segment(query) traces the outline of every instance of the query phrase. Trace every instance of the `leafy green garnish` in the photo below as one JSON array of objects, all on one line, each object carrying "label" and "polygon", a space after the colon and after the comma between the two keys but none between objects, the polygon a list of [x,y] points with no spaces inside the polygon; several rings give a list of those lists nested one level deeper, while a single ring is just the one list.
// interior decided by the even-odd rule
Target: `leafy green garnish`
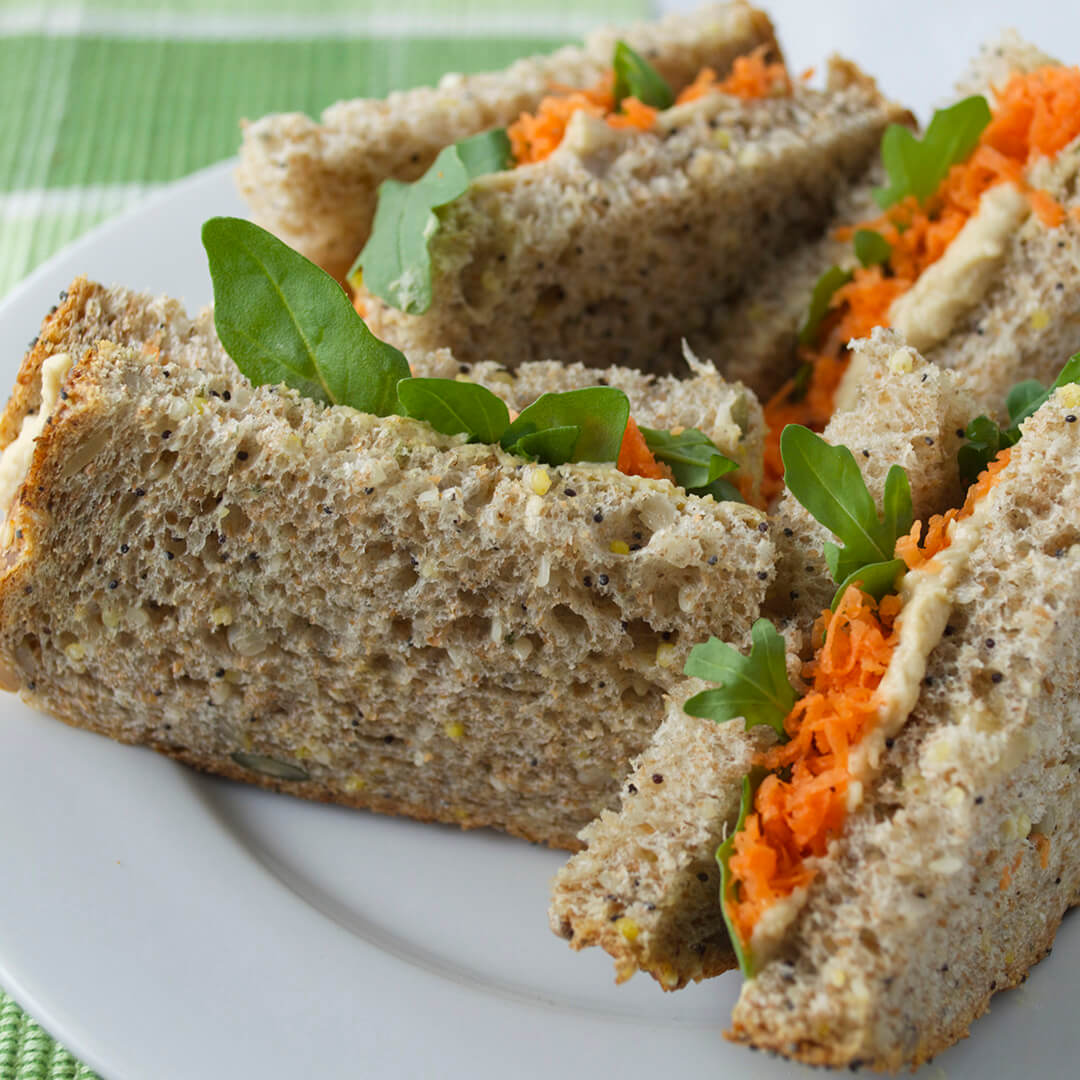
[{"label": "leafy green garnish", "polygon": [[868,229],[857,229],[854,235],[854,251],[862,266],[867,268],[887,262],[892,252],[892,248],[888,241],[878,232]]},{"label": "leafy green garnish", "polygon": [[432,270],[429,243],[441,225],[437,211],[460,197],[477,177],[506,169],[513,162],[510,141],[505,129],[498,128],[471,137],[443,149],[425,174],[412,184],[388,178],[380,184],[377,207],[370,237],[348,273],[349,281],[357,287],[362,283],[369,291],[397,309],[409,314],[423,314],[432,303]]},{"label": "leafy green garnish", "polygon": [[826,561],[835,581],[842,582],[869,565],[893,560],[896,539],[910,530],[914,518],[907,474],[895,464],[887,474],[884,497],[884,521],[880,518],[851,451],[843,446],[831,446],[809,429],[789,424],[782,433],[780,443],[787,487],[802,506],[844,543],[842,548],[830,542],[825,543]]},{"label": "leafy green garnish", "polygon": [[373,336],[354,310],[341,286],[329,275],[269,233],[246,220],[217,216],[206,221],[201,234],[208,257],[215,298],[215,325],[225,350],[254,385],[285,383],[307,397],[330,404],[342,404],[377,415],[393,414],[397,407],[396,383],[410,373],[403,353]]},{"label": "leafy green garnish", "polygon": [[994,459],[1000,451],[1016,444],[1020,437],[1019,425],[1045,404],[1056,390],[1065,385],[1080,382],[1080,352],[1067,361],[1050,387],[1045,389],[1037,380],[1026,380],[1014,386],[1007,396],[1006,405],[1010,420],[1010,427],[1003,429],[985,415],[978,416],[967,425],[965,433],[968,442],[959,449],[957,457],[960,475],[963,482],[969,486]]},{"label": "leafy green garnish", "polygon": [[507,405],[491,391],[477,384],[437,378],[406,378],[397,383],[397,392],[403,414],[427,422],[438,431],[446,435],[467,434],[471,441],[494,444],[499,442],[510,423]]},{"label": "leafy green garnish", "polygon": [[838,586],[831,603],[831,608],[835,610],[848,587],[857,584],[862,591],[878,601],[896,589],[897,579],[905,572],[906,564],[902,559],[895,559],[884,562],[868,564],[854,571]]},{"label": "leafy green garnish", "polygon": [[669,431],[640,426],[641,433],[654,457],[670,467],[678,484],[690,493],[697,493],[713,484],[718,479],[738,469],[737,463],[726,457],[704,433],[695,428],[685,428],[676,435]]},{"label": "leafy green garnish", "polygon": [[718,684],[717,688],[704,691],[693,696],[685,703],[684,710],[690,716],[711,719],[719,723],[742,717],[747,731],[758,725],[769,725],[783,740],[787,737],[782,723],[795,703],[796,695],[787,678],[784,640],[768,619],[758,619],[751,629],[752,647],[748,656],[743,656],[738,650],[714,637],[691,648],[683,673]]},{"label": "leafy green garnish", "polygon": [[554,466],[569,462],[616,462],[629,417],[629,402],[624,391],[611,387],[591,387],[564,392],[544,394],[524,410],[502,435],[501,444],[509,452],[539,458]]},{"label": "leafy green garnish", "polygon": [[755,962],[748,943],[742,940],[728,910],[728,905],[736,899],[729,865],[734,846],[735,837],[744,827],[746,819],[751,809],[755,792],[766,772],[762,769],[755,769],[743,778],[739,814],[733,829],[719,846],[715,856],[720,870],[721,878],[720,898],[723,916],[740,970],[745,978],[752,978],[756,972]]},{"label": "leafy green garnish", "polygon": [[798,340],[801,345],[814,345],[818,331],[828,311],[833,296],[838,289],[852,280],[853,274],[833,265],[820,276],[813,289],[807,318],[800,330]]},{"label": "leafy green garnish", "polygon": [[921,141],[906,126],[890,124],[883,137],[881,151],[889,182],[887,187],[874,189],[874,198],[883,210],[912,194],[922,203],[934,194],[952,166],[965,160],[975,148],[982,133],[991,120],[990,109],[984,97],[976,95],[964,99],[949,108],[936,111]]},{"label": "leafy green garnish", "polygon": [[628,97],[635,97],[644,104],[664,111],[674,104],[675,97],[669,85],[657,71],[639,54],[623,41],[616,41],[614,53],[614,106],[616,111],[620,111],[623,100]]}]

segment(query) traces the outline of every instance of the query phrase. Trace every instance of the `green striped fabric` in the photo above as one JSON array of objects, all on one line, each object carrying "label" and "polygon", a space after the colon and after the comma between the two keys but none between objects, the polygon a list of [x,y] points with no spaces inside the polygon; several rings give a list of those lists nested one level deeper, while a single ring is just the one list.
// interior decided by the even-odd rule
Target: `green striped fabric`
[{"label": "green striped fabric", "polygon": [[542,0],[525,11],[506,0],[324,0],[316,13],[307,12],[298,0],[193,0],[85,2],[55,6],[0,0],[0,229],[0,296],[45,258],[95,224],[132,205],[156,187],[236,153],[239,120],[285,109],[316,114],[337,99],[374,95],[434,80],[445,70],[473,71],[500,68],[524,53],[547,50],[575,38],[599,20],[638,16],[649,6],[642,0]]},{"label": "green striped fabric", "polygon": [[[46,4],[0,1],[0,297],[42,261],[94,225],[134,205],[151,190],[236,152],[239,119],[285,109],[316,115],[335,99],[383,95],[391,90],[434,81],[444,70],[476,71],[503,67],[516,57],[573,41],[598,21],[634,19],[649,12],[648,0],[536,0],[528,7],[505,0],[321,0],[315,13],[299,0],[121,0]],[[0,1080],[91,1080],[96,1074],[75,1060],[0,990]]]}]

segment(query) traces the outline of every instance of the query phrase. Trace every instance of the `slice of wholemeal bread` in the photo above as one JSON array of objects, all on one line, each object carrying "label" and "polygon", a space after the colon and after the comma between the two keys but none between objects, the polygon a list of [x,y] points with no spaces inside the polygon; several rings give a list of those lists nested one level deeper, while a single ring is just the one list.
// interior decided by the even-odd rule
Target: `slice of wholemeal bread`
[{"label": "slice of wholemeal bread", "polygon": [[659,114],[653,131],[617,130],[581,111],[573,116],[561,145],[544,161],[477,178],[462,196],[439,211],[440,226],[428,242],[432,263],[432,303],[424,314],[404,314],[362,288],[358,298],[374,333],[406,350],[425,351],[447,345],[461,360],[583,360],[593,366],[616,364],[654,371],[671,370],[680,363],[682,337],[698,350],[723,325],[732,303],[760,267],[823,232],[842,196],[875,156],[884,126],[904,115],[880,95],[872,81],[846,62],[833,60],[824,91],[796,83],[789,94],[747,101],[717,92]]},{"label": "slice of wholemeal bread", "polygon": [[607,27],[591,33],[582,47],[566,47],[552,54],[520,60],[503,72],[466,76],[446,74],[438,86],[394,93],[385,100],[343,101],[325,110],[318,124],[301,113],[271,115],[245,126],[236,181],[256,220],[335,276],[342,279],[367,238],[374,213],[377,187],[383,179],[413,180],[423,174],[443,147],[482,130],[511,123],[524,111],[532,111],[554,86],[589,86],[611,68],[614,42],[621,38],[646,57],[675,89],[682,89],[707,65],[725,74],[736,57],[762,46],[779,53],[769,18],[740,0],[615,30]]},{"label": "slice of wholemeal bread", "polygon": [[[604,813],[580,835],[587,849],[573,857],[555,878],[550,916],[552,928],[577,948],[598,944],[614,957],[620,982],[639,969],[652,974],[666,990],[719,973],[736,965],[718,900],[719,877],[714,854],[738,815],[741,779],[749,770],[750,757],[773,737],[767,728],[747,733],[740,721],[721,725],[682,714],[681,702],[704,686],[695,682],[679,690],[669,706],[667,717],[624,785],[621,809]],[[916,516],[923,518],[957,503],[963,494],[956,470],[957,431],[970,419],[971,401],[951,376],[923,360],[888,331],[881,331],[855,347],[865,357],[867,374],[857,409],[836,416],[825,431],[826,440],[853,450],[871,494],[880,505],[889,466],[898,462],[908,471]],[[836,587],[825,566],[821,546],[831,536],[786,492],[772,519],[778,569],[763,611],[784,632],[789,648],[789,675],[798,686],[798,654],[807,655],[812,622],[830,602]]]},{"label": "slice of wholemeal bread", "polygon": [[827,853],[774,953],[745,985],[734,1013],[733,1037],[810,1063],[895,1069],[918,1065],[962,1037],[996,991],[1016,985],[1049,950],[1063,912],[1080,898],[1080,643],[1075,618],[1080,606],[1080,438],[1076,421],[1080,392],[1072,385],[1059,392],[1023,426],[1023,433],[997,483],[953,533],[949,584],[936,615],[945,631],[920,645],[928,654],[913,709],[878,760],[879,774]]},{"label": "slice of wholemeal bread", "polygon": [[[614,800],[631,757],[642,750],[663,717],[665,699],[693,642],[713,631],[743,640],[771,580],[774,551],[765,515],[748,506],[690,497],[669,483],[628,477],[607,466],[540,467],[401,417],[380,418],[308,401],[283,388],[252,388],[217,344],[208,316],[190,321],[175,303],[78,281],[43,326],[0,425],[9,499],[0,600],[0,653],[7,685],[64,721],[153,748],[209,771],[308,797],[469,826],[492,825],[535,840],[573,848],[577,830]],[[738,416],[757,408],[742,391],[705,376],[683,415],[661,385],[630,394],[640,420],[716,415],[720,445],[738,453]]]}]

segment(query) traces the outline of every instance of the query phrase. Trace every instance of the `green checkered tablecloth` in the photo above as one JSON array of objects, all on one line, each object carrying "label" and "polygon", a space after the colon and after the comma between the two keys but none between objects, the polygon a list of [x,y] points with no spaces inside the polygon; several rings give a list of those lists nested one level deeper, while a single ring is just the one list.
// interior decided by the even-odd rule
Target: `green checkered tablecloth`
[{"label": "green checkered tablecloth", "polygon": [[[135,204],[158,187],[236,152],[239,119],[281,110],[302,110],[314,115],[339,98],[382,95],[390,90],[433,81],[445,70],[475,71],[502,67],[519,55],[549,49],[579,36],[598,21],[634,18],[650,10],[648,0],[533,0],[528,6],[505,0],[322,0],[317,5],[288,0],[93,0],[48,4],[0,1],[0,297],[50,255],[93,226]],[[0,1080],[86,1080],[96,1075],[51,1039],[0,990]]]}]

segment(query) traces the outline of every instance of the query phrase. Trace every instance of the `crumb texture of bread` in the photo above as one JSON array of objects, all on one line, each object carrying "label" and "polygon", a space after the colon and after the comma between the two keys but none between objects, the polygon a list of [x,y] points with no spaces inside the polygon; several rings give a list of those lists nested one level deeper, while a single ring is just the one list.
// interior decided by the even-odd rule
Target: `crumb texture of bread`
[{"label": "crumb texture of bread", "polygon": [[704,687],[696,683],[678,693],[669,705],[667,717],[623,786],[621,809],[603,813],[579,835],[586,845],[555,877],[549,916],[552,929],[577,949],[598,945],[614,958],[617,981],[624,981],[640,969],[652,975],[666,991],[678,989],[690,982],[717,975],[736,965],[718,899],[720,879],[714,851],[738,816],[741,778],[749,771],[754,754],[770,745],[772,733],[759,728],[747,734],[741,723],[723,725],[685,715],[681,705],[688,695]]},{"label": "crumb texture of bread", "polygon": [[341,280],[367,238],[374,212],[378,185],[387,177],[410,182],[424,173],[442,148],[467,136],[515,121],[523,111],[533,111],[554,85],[585,87],[596,83],[611,67],[615,41],[621,38],[646,57],[676,90],[688,84],[705,65],[725,74],[736,58],[762,45],[780,55],[769,18],[740,0],[621,28],[600,28],[589,35],[583,47],[564,47],[551,54],[519,60],[502,72],[471,75],[447,74],[436,87],[394,92],[385,100],[362,99],[340,102],[325,110],[319,123],[300,113],[270,115],[245,126],[236,181],[256,220]]},{"label": "crumb texture of bread", "polygon": [[[910,483],[915,519],[924,520],[962,502],[963,492],[956,465],[956,453],[964,441],[962,430],[979,411],[971,395],[958,385],[957,377],[924,359],[895,332],[877,328],[870,338],[853,343],[851,365],[856,390],[846,409],[835,413],[822,435],[829,444],[849,447],[880,510],[887,473],[894,463],[904,468]],[[774,533],[778,551],[777,573],[764,612],[795,636],[794,641],[806,638],[815,619],[830,604],[836,588],[824,560],[823,543],[836,539],[785,490],[777,505]]]},{"label": "crumb texture of bread", "polygon": [[424,314],[404,314],[361,288],[361,300],[372,332],[408,352],[448,346],[461,361],[581,360],[593,366],[622,365],[661,373],[680,365],[683,337],[697,351],[715,334],[729,302],[770,259],[822,234],[844,192],[865,173],[887,124],[903,115],[855,70],[835,60],[829,87],[818,91],[797,83],[791,95],[746,102],[716,93],[660,114],[655,132],[618,131],[583,113],[575,114],[560,148],[544,161],[476,179],[465,194],[441,212],[440,228],[432,238],[432,304]]},{"label": "crumb texture of bread", "polygon": [[72,724],[152,747],[204,769],[305,796],[468,826],[492,825],[534,840],[573,849],[579,828],[617,800],[620,782],[659,724],[689,648],[712,631],[743,641],[771,581],[774,551],[765,515],[749,506],[687,496],[668,482],[627,477],[606,466],[540,467],[402,417],[379,418],[306,400],[283,388],[250,386],[217,344],[206,315],[190,321],[174,303],[78,281],[45,325],[25,363],[3,421],[4,446],[40,403],[40,372],[46,357],[67,351],[76,357],[8,515],[0,593],[0,661],[31,703]]},{"label": "crumb texture of bread", "polygon": [[813,1064],[894,1070],[919,1065],[966,1035],[995,992],[1017,985],[1050,949],[1057,925],[1080,891],[1080,648],[1075,619],[1080,605],[1080,434],[1073,419],[1080,396],[1072,386],[1058,393],[1029,421],[999,482],[955,532],[954,546],[977,539],[952,592],[948,624],[930,658],[918,703],[885,760],[884,771],[823,859],[806,900],[775,955],[745,985],[734,1013],[732,1038]]}]

